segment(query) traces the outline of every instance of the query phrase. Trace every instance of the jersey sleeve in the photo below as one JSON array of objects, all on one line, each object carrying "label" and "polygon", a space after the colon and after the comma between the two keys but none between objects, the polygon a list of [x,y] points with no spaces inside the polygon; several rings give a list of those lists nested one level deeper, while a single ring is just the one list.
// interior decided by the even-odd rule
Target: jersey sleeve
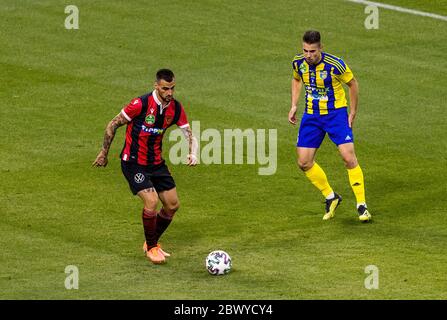
[{"label": "jersey sleeve", "polygon": [[340,62],[335,69],[334,72],[337,75],[338,79],[344,83],[348,83],[350,81],[354,78],[354,76],[351,70],[348,65],[341,60],[338,62]]},{"label": "jersey sleeve", "polygon": [[142,102],[140,98],[136,98],[131,100],[131,102],[122,109],[121,112],[125,118],[129,121],[130,121],[142,112]]},{"label": "jersey sleeve", "polygon": [[186,113],[183,107],[184,106],[180,104],[180,115],[178,121],[176,123],[177,126],[181,128],[185,128],[185,127],[189,126],[189,124],[187,118]]},{"label": "jersey sleeve", "polygon": [[299,64],[297,60],[293,60],[292,63],[293,75],[294,79],[300,80],[299,68]]}]

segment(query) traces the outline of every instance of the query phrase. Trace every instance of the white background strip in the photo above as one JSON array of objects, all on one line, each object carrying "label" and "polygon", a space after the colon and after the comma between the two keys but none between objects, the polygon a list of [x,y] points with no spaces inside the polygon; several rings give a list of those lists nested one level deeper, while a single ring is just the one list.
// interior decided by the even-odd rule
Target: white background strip
[{"label": "white background strip", "polygon": [[444,16],[436,14],[421,11],[410,9],[405,8],[397,6],[381,3],[371,1],[359,0],[345,0],[347,1],[366,5],[370,5],[396,11],[406,13],[428,17],[441,20],[447,21],[447,16]]}]

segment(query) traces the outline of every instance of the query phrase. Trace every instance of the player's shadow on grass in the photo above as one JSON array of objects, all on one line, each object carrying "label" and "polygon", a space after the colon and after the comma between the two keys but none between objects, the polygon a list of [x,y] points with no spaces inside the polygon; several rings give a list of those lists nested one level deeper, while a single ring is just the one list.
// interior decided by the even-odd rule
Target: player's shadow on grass
[{"label": "player's shadow on grass", "polygon": [[370,221],[366,222],[359,221],[357,216],[348,216],[340,218],[341,223],[344,225],[351,227],[355,227],[362,228],[369,226],[367,225],[371,225],[375,224],[374,217]]}]

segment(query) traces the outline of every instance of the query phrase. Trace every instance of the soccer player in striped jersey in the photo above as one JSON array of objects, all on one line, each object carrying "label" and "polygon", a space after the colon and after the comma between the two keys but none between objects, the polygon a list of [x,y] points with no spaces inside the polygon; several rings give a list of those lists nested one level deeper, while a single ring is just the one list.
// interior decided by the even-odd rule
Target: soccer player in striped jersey
[{"label": "soccer player in striped jersey", "polygon": [[[295,56],[292,63],[293,73],[291,92],[291,107],[288,117],[290,123],[294,125],[298,122],[296,116],[298,102],[303,86],[305,91],[305,109],[301,121],[298,135],[297,146],[298,165],[315,187],[319,189],[326,199],[326,208],[323,220],[334,218],[335,210],[342,201],[342,197],[333,190],[329,183],[326,175],[322,168],[315,162],[316,153],[327,133],[330,139],[336,144],[347,169],[350,184],[356,198],[358,217],[360,221],[365,222],[372,218],[367,208],[365,197],[364,176],[356,156],[354,148],[354,139],[352,128],[358,110],[358,83],[348,65],[340,58],[322,51],[321,38],[319,31],[309,30],[304,33],[303,40],[303,53]],[[348,104],[343,86],[344,83],[349,87],[350,105],[348,114]]]},{"label": "soccer player in striped jersey", "polygon": [[[189,143],[189,154],[186,161],[189,166],[194,166],[198,163],[197,156],[198,143],[191,130],[185,112],[181,103],[174,99],[175,78],[173,72],[167,69],[162,69],[157,72],[153,91],[147,94],[132,100],[106,127],[102,148],[92,166],[105,167],[108,162],[107,158],[109,150],[117,129],[127,123],[127,127],[124,146],[120,156],[122,172],[126,179],[133,194],[139,196],[144,204],[142,216],[145,239],[143,249],[147,257],[155,264],[165,263],[166,259],[170,255],[162,249],[158,241],[169,225],[179,207],[179,203],[174,180],[162,156],[162,141],[164,134],[169,127],[175,124],[181,129]],[[157,207],[159,199],[162,203],[161,209],[157,213]]]}]

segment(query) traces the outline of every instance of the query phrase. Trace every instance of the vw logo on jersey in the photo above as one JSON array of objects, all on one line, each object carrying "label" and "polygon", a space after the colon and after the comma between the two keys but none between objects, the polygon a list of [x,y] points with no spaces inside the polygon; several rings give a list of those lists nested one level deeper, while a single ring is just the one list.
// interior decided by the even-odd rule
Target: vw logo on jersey
[{"label": "vw logo on jersey", "polygon": [[136,183],[142,183],[145,179],[145,178],[144,174],[140,173],[136,173],[138,174],[135,174],[134,179]]},{"label": "vw logo on jersey", "polygon": [[320,78],[324,80],[327,78],[327,74],[328,75],[326,70],[322,70],[321,72],[320,70]]}]

